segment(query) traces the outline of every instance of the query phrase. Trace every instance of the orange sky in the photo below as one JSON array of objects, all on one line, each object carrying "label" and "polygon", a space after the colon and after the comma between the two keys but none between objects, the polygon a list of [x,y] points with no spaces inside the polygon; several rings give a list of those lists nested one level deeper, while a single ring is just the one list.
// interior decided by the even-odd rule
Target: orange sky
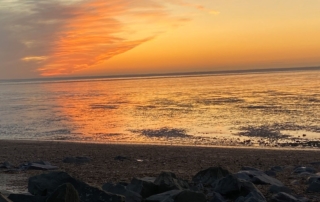
[{"label": "orange sky", "polygon": [[77,0],[71,1],[67,4],[63,1],[53,0],[40,3],[34,0],[34,4],[21,3],[17,0],[8,0],[0,4],[0,16],[8,16],[0,21],[1,44],[0,51],[0,58],[2,62],[0,78],[16,78],[46,76],[63,76],[129,74],[224,70],[229,69],[247,69],[293,67],[310,66],[320,66],[320,0],[285,0],[279,1],[273,0],[263,1],[245,0],[241,1],[233,0],[228,1],[222,0],[211,1],[199,0],[137,0],[133,1],[121,0]]}]

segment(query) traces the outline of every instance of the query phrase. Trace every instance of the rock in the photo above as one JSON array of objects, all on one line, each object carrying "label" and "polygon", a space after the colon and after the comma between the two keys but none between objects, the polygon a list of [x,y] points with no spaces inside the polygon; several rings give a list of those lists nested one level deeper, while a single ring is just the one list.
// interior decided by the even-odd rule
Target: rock
[{"label": "rock", "polygon": [[310,183],[307,189],[307,192],[320,192],[320,181],[314,181],[312,183],[311,181],[311,185]]},{"label": "rock", "polygon": [[23,170],[55,170],[59,168],[56,166],[51,165],[51,163],[46,161],[39,161],[37,162],[33,162],[25,163],[19,166],[20,169]]},{"label": "rock", "polygon": [[47,202],[80,202],[80,199],[77,190],[76,191],[72,184],[68,183],[67,183],[60,186],[50,195],[46,201]]},{"label": "rock", "polygon": [[0,169],[12,169],[14,167],[11,163],[6,161],[7,162],[5,162],[1,164],[0,165]]},{"label": "rock", "polygon": [[242,196],[241,196],[238,198],[237,199],[235,202],[266,202],[266,200],[263,195],[259,192],[253,191],[254,192],[250,192],[246,197]]},{"label": "rock", "polygon": [[114,160],[122,161],[126,160],[130,160],[130,158],[123,156],[118,156],[114,157]]},{"label": "rock", "polygon": [[159,193],[165,192],[171,190],[179,190],[188,189],[189,187],[188,183],[185,181],[177,178],[175,174],[171,172],[162,172],[156,179],[154,183],[158,186],[158,189]]},{"label": "rock", "polygon": [[172,190],[167,192],[166,192],[148,197],[145,201],[146,202],[206,202],[206,198],[204,194],[195,192],[188,190],[183,190],[185,191],[179,190]]},{"label": "rock", "polygon": [[47,197],[45,196],[35,196],[24,194],[11,194],[7,197],[13,202],[46,202]]},{"label": "rock", "polygon": [[[276,179],[265,174],[264,172],[260,171],[240,171],[236,174],[235,174],[238,178],[249,181],[255,184],[268,184],[272,185],[283,186],[283,183]],[[246,175],[248,176],[245,176]],[[250,177],[250,180],[249,179]]]},{"label": "rock", "polygon": [[189,190],[185,190],[181,192],[175,197],[174,201],[177,202],[206,202],[206,198],[204,194],[202,193],[194,192]]},{"label": "rock", "polygon": [[285,186],[283,186],[271,185],[269,189],[269,192],[272,193],[277,193],[281,192],[290,193],[288,194],[292,193],[294,193],[292,192],[294,191],[289,188]]},{"label": "rock", "polygon": [[141,195],[137,193],[126,189],[126,187],[124,185],[118,184],[107,183],[102,186],[102,188],[103,190],[110,193],[121,195],[125,196],[125,201],[128,202],[140,202],[142,201],[142,197]]},{"label": "rock", "polygon": [[293,172],[294,173],[298,174],[301,173],[305,172],[312,173],[316,173],[316,170],[314,168],[310,167],[296,167]]},{"label": "rock", "polygon": [[201,183],[204,185],[210,185],[217,180],[218,180],[232,173],[229,172],[229,171],[221,167],[210,167],[209,169],[203,170],[199,172],[193,177],[192,181],[197,184]]},{"label": "rock", "polygon": [[145,202],[174,202],[174,198],[180,193],[183,191],[181,190],[170,190],[172,191],[165,192],[160,194],[154,195],[151,196],[146,199],[145,198]]},{"label": "rock", "polygon": [[241,168],[241,170],[245,170],[256,171],[262,171],[260,170],[252,167],[246,166],[245,166]]},{"label": "rock", "polygon": [[13,202],[1,194],[0,195],[0,202]]},{"label": "rock", "polygon": [[210,202],[226,202],[226,201],[221,194],[220,194],[216,192],[214,192],[213,195],[212,200],[211,198]]},{"label": "rock", "polygon": [[28,191],[32,194],[36,196],[47,196],[53,193],[59,186],[63,184],[68,183],[72,184],[77,191],[79,195],[81,202],[89,202],[94,201],[105,202],[109,201],[118,202],[124,202],[124,197],[105,192],[97,188],[90,186],[85,183],[78,180],[72,177],[68,174],[64,172],[49,172],[51,173],[46,173],[29,178],[28,185]]},{"label": "rock", "polygon": [[271,170],[268,170],[264,172],[265,174],[269,176],[274,177],[276,176],[276,172]]},{"label": "rock", "polygon": [[7,197],[11,194],[12,194],[14,193],[6,190],[0,190],[0,194],[1,194],[6,197]]},{"label": "rock", "polygon": [[317,181],[320,182],[320,176],[316,175],[317,176],[312,176],[308,178],[308,184],[312,184],[310,183],[315,182]]},{"label": "rock", "polygon": [[271,199],[272,202],[300,202],[300,200],[293,196],[287,193],[281,192],[278,193],[273,195]]},{"label": "rock", "polygon": [[90,158],[86,157],[67,157],[63,159],[64,164],[65,163],[69,163],[80,164],[88,163],[92,160]]},{"label": "rock", "polygon": [[320,162],[310,162],[312,163],[308,163],[314,166],[320,166]]},{"label": "rock", "polygon": [[146,198],[152,195],[158,194],[158,187],[154,182],[149,180],[150,179],[142,178],[134,178],[130,181],[132,182],[126,187],[126,189],[134,192],[139,194],[140,195],[144,198]]},{"label": "rock", "polygon": [[109,192],[115,194],[121,195],[125,195],[126,191],[127,191],[126,187],[120,184],[116,184],[116,185],[112,183],[105,183],[102,187],[103,190],[107,192]]},{"label": "rock", "polygon": [[273,166],[275,167],[271,167],[270,170],[276,172],[280,172],[284,170],[285,169],[281,166]]},{"label": "rock", "polygon": [[219,193],[228,198],[233,200],[239,198],[240,196],[247,197],[251,192],[255,192],[255,195],[259,195],[261,199],[265,199],[264,197],[258,189],[250,182],[239,179],[234,175],[229,175],[225,177],[220,179],[214,183],[213,184],[213,189],[214,191]]}]

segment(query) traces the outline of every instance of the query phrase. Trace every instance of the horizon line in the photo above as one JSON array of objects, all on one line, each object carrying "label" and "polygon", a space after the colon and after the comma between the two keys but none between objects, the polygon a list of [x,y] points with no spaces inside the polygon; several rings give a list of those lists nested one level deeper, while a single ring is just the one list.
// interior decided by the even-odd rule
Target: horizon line
[{"label": "horizon line", "polygon": [[106,75],[102,75],[80,76],[71,76],[49,77],[30,78],[22,79],[0,79],[0,82],[11,82],[46,81],[70,81],[74,80],[93,79],[135,79],[133,78],[142,79],[152,78],[181,77],[206,76],[215,75],[228,75],[237,74],[260,73],[284,72],[291,71],[313,71],[320,70],[320,66],[314,66],[310,67],[298,67],[278,68],[274,68],[252,69],[228,70],[204,71],[181,72],[161,73],[137,74],[128,74]]}]

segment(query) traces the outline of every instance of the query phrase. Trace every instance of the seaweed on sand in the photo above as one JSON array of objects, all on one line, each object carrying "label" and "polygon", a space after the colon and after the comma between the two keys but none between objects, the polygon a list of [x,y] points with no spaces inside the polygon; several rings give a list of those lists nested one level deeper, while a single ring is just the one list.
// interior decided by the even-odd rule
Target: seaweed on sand
[{"label": "seaweed on sand", "polygon": [[240,128],[240,130],[242,130],[243,131],[236,134],[239,135],[250,137],[257,137],[266,138],[270,140],[276,140],[290,137],[290,135],[286,135],[281,133],[280,130],[275,129],[271,127],[263,125],[264,126],[249,126]]},{"label": "seaweed on sand", "polygon": [[192,136],[187,134],[185,129],[171,128],[163,127],[165,128],[155,129],[149,129],[133,130],[129,130],[134,133],[139,133],[144,136],[152,138],[188,138]]}]

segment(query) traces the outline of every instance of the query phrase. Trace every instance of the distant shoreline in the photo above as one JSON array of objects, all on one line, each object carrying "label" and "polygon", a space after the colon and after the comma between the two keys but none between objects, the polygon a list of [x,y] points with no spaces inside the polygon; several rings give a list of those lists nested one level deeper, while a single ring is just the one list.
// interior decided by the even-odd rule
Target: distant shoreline
[{"label": "distant shoreline", "polygon": [[210,76],[217,75],[215,76],[226,75],[235,75],[252,74],[275,73],[291,72],[312,71],[320,71],[320,66],[315,67],[304,67],[282,68],[276,68],[256,69],[234,70],[207,71],[193,72],[187,72],[165,73],[143,74],[114,75],[106,76],[108,75],[100,76],[86,76],[64,77],[47,77],[43,78],[21,79],[0,79],[0,84],[7,83],[52,83],[71,82],[92,81],[125,80],[148,79],[155,79],[181,77],[201,77]]}]

